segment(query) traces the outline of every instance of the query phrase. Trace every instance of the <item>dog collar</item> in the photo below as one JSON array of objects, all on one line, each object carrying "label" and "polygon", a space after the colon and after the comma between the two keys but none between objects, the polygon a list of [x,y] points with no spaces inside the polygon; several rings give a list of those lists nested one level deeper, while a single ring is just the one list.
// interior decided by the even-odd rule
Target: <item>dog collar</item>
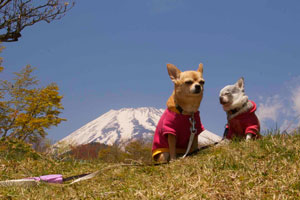
[{"label": "dog collar", "polygon": [[183,109],[180,105],[176,104],[175,107],[176,111],[178,111],[178,113],[185,115],[194,115],[195,113],[194,112],[192,113],[187,112],[183,110]]},{"label": "dog collar", "polygon": [[235,114],[243,108],[248,104],[248,101],[246,102],[240,107],[230,110],[229,109],[229,113],[232,115]]},{"label": "dog collar", "polygon": [[182,108],[180,105],[176,104],[176,108],[179,113],[182,114],[184,110]]}]

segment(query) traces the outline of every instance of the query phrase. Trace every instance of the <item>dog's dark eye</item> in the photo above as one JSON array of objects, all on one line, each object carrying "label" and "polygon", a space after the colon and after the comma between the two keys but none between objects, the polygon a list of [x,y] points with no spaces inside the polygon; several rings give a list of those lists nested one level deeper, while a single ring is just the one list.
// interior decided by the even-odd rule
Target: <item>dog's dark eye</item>
[{"label": "dog's dark eye", "polygon": [[202,80],[198,83],[201,85],[204,85],[205,83],[206,82]]},{"label": "dog's dark eye", "polygon": [[186,81],[185,84],[189,85],[193,84],[193,81]]}]

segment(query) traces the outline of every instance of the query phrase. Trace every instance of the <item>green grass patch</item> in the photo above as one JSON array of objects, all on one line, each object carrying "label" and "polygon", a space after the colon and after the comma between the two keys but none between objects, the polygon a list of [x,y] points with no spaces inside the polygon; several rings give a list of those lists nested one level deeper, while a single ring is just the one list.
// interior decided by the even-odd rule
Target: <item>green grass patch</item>
[{"label": "green grass patch", "polygon": [[[300,195],[300,138],[298,133],[294,135],[268,135],[259,140],[251,141],[235,141],[227,145],[211,147],[200,152],[196,155],[183,159],[179,159],[166,165],[152,166],[121,166],[117,162],[109,163],[100,159],[88,160],[77,160],[70,157],[57,160],[47,155],[31,152],[26,145],[22,147],[15,143],[10,144],[9,151],[0,151],[0,180],[14,179],[49,174],[63,174],[65,177],[85,173],[101,170],[100,174],[92,179],[80,182],[74,185],[44,184],[29,188],[13,187],[6,187],[0,188],[0,199],[298,199]],[[150,155],[146,153],[142,155]]]}]

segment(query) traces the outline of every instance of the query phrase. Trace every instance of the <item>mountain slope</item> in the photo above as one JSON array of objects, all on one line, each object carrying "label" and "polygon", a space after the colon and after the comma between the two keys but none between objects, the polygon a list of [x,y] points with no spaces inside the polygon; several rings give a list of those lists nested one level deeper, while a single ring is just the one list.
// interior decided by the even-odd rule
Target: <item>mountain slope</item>
[{"label": "mountain slope", "polygon": [[60,142],[75,144],[84,144],[93,142],[97,142],[109,145],[116,144],[120,144],[128,141],[132,139],[142,139],[147,141],[151,140],[157,123],[160,117],[164,110],[154,108],[142,107],[140,108],[125,108],[118,110],[111,110],[80,128],[61,140]]}]

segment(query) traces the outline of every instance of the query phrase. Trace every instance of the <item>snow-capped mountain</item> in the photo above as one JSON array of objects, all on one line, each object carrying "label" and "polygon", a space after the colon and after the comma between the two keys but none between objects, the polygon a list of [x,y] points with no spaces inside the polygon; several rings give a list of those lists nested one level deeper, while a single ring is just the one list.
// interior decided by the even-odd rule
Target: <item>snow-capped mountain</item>
[{"label": "snow-capped mountain", "polygon": [[[161,116],[165,109],[158,109],[151,107],[142,107],[140,108],[125,108],[118,110],[111,110],[92,121],[88,123],[64,138],[58,142],[66,145],[70,144],[75,145],[86,144],[96,142],[108,145],[112,145],[114,144],[121,145],[133,140],[141,140],[151,142],[158,122]],[[199,146],[201,146],[217,142],[222,139],[217,135],[206,130],[200,134],[199,139]]]},{"label": "snow-capped mountain", "polygon": [[65,144],[71,144],[76,145],[85,144],[89,143],[96,142],[109,145],[116,144],[122,144],[134,139],[141,139],[147,141],[152,141],[153,135],[155,131],[156,126],[164,110],[150,107],[143,107],[139,108],[125,108],[118,110],[111,110],[92,121],[80,128],[58,142],[62,142]]}]

